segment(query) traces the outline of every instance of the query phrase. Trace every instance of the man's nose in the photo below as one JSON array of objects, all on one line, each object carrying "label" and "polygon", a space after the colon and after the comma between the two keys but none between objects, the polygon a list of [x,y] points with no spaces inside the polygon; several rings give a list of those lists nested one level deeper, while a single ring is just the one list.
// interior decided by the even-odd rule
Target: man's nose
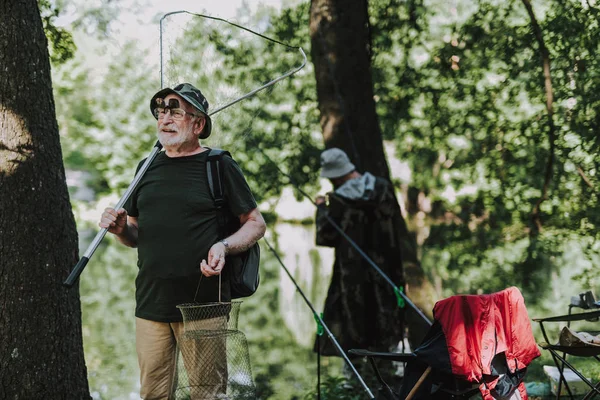
[{"label": "man's nose", "polygon": [[162,118],[164,124],[165,121],[171,121],[173,120],[173,116],[171,110],[167,108],[166,110],[165,108],[165,113],[163,119]]}]

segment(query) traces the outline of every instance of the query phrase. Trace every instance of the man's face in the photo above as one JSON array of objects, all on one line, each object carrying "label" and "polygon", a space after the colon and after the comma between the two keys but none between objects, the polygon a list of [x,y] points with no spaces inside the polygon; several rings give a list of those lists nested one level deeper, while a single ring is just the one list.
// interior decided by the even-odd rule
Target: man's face
[{"label": "man's face", "polygon": [[158,137],[161,144],[166,148],[178,148],[185,144],[197,144],[199,135],[204,127],[205,122],[203,116],[193,116],[199,113],[181,97],[175,94],[170,94],[165,97],[164,102],[165,105],[170,105],[174,103],[172,99],[179,101],[179,108],[186,112],[183,115],[172,112],[169,106],[164,109],[169,111],[161,113],[157,121]]}]

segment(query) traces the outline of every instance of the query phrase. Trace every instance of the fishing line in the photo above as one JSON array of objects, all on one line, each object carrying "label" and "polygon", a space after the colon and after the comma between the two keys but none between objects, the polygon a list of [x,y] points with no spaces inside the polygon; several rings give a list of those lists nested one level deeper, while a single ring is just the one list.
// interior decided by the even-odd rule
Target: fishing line
[{"label": "fishing line", "polygon": [[361,384],[370,397],[370,399],[375,399],[371,391],[364,381],[335,338],[323,320],[317,312],[312,304],[294,279],[277,252],[264,236],[263,240],[266,244],[288,276],[305,302],[311,310],[315,319],[324,330],[340,354],[359,380]]}]

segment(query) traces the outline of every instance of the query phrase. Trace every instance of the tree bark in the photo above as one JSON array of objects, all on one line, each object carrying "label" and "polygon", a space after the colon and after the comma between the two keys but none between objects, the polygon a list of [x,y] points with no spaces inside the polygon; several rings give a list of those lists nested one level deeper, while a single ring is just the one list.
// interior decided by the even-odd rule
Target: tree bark
[{"label": "tree bark", "polygon": [[83,351],[80,308],[78,288],[67,290],[61,284],[78,258],[77,233],[67,190],[52,91],[48,49],[36,0],[0,0],[0,128],[0,399],[90,399]]},{"label": "tree bark", "polygon": [[384,153],[381,130],[376,112],[370,65],[370,43],[368,19],[367,1],[321,0],[313,0],[311,4],[310,18],[311,52],[317,83],[317,96],[321,117],[320,121],[325,142],[326,148],[337,147],[343,149],[353,161],[360,172],[368,171],[376,175],[389,179],[389,170]]},{"label": "tree bark", "polygon": [[[371,73],[370,34],[368,4],[366,0],[312,0],[310,14],[311,55],[314,64],[319,108],[321,115],[320,122],[326,148],[337,147],[345,151],[361,173],[366,171],[389,180],[390,176],[383,145],[382,134],[377,115]],[[408,296],[425,314],[430,315],[437,296],[434,288],[422,269],[416,253],[416,245],[403,220],[402,233],[404,238],[403,257],[402,261]],[[413,337],[417,343],[428,328],[418,316],[407,310],[407,324],[413,332]]]}]

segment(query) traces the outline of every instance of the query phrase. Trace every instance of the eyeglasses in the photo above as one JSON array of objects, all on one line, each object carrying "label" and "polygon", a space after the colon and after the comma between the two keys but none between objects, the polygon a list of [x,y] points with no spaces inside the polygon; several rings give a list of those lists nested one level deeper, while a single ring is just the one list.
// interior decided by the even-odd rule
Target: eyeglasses
[{"label": "eyeglasses", "polygon": [[179,100],[175,99],[170,99],[166,106],[163,98],[156,98],[156,106],[153,111],[154,116],[158,119],[163,119],[169,111],[171,116],[174,120],[182,120],[185,116],[187,114],[198,117],[199,115],[185,111],[180,106]]}]

